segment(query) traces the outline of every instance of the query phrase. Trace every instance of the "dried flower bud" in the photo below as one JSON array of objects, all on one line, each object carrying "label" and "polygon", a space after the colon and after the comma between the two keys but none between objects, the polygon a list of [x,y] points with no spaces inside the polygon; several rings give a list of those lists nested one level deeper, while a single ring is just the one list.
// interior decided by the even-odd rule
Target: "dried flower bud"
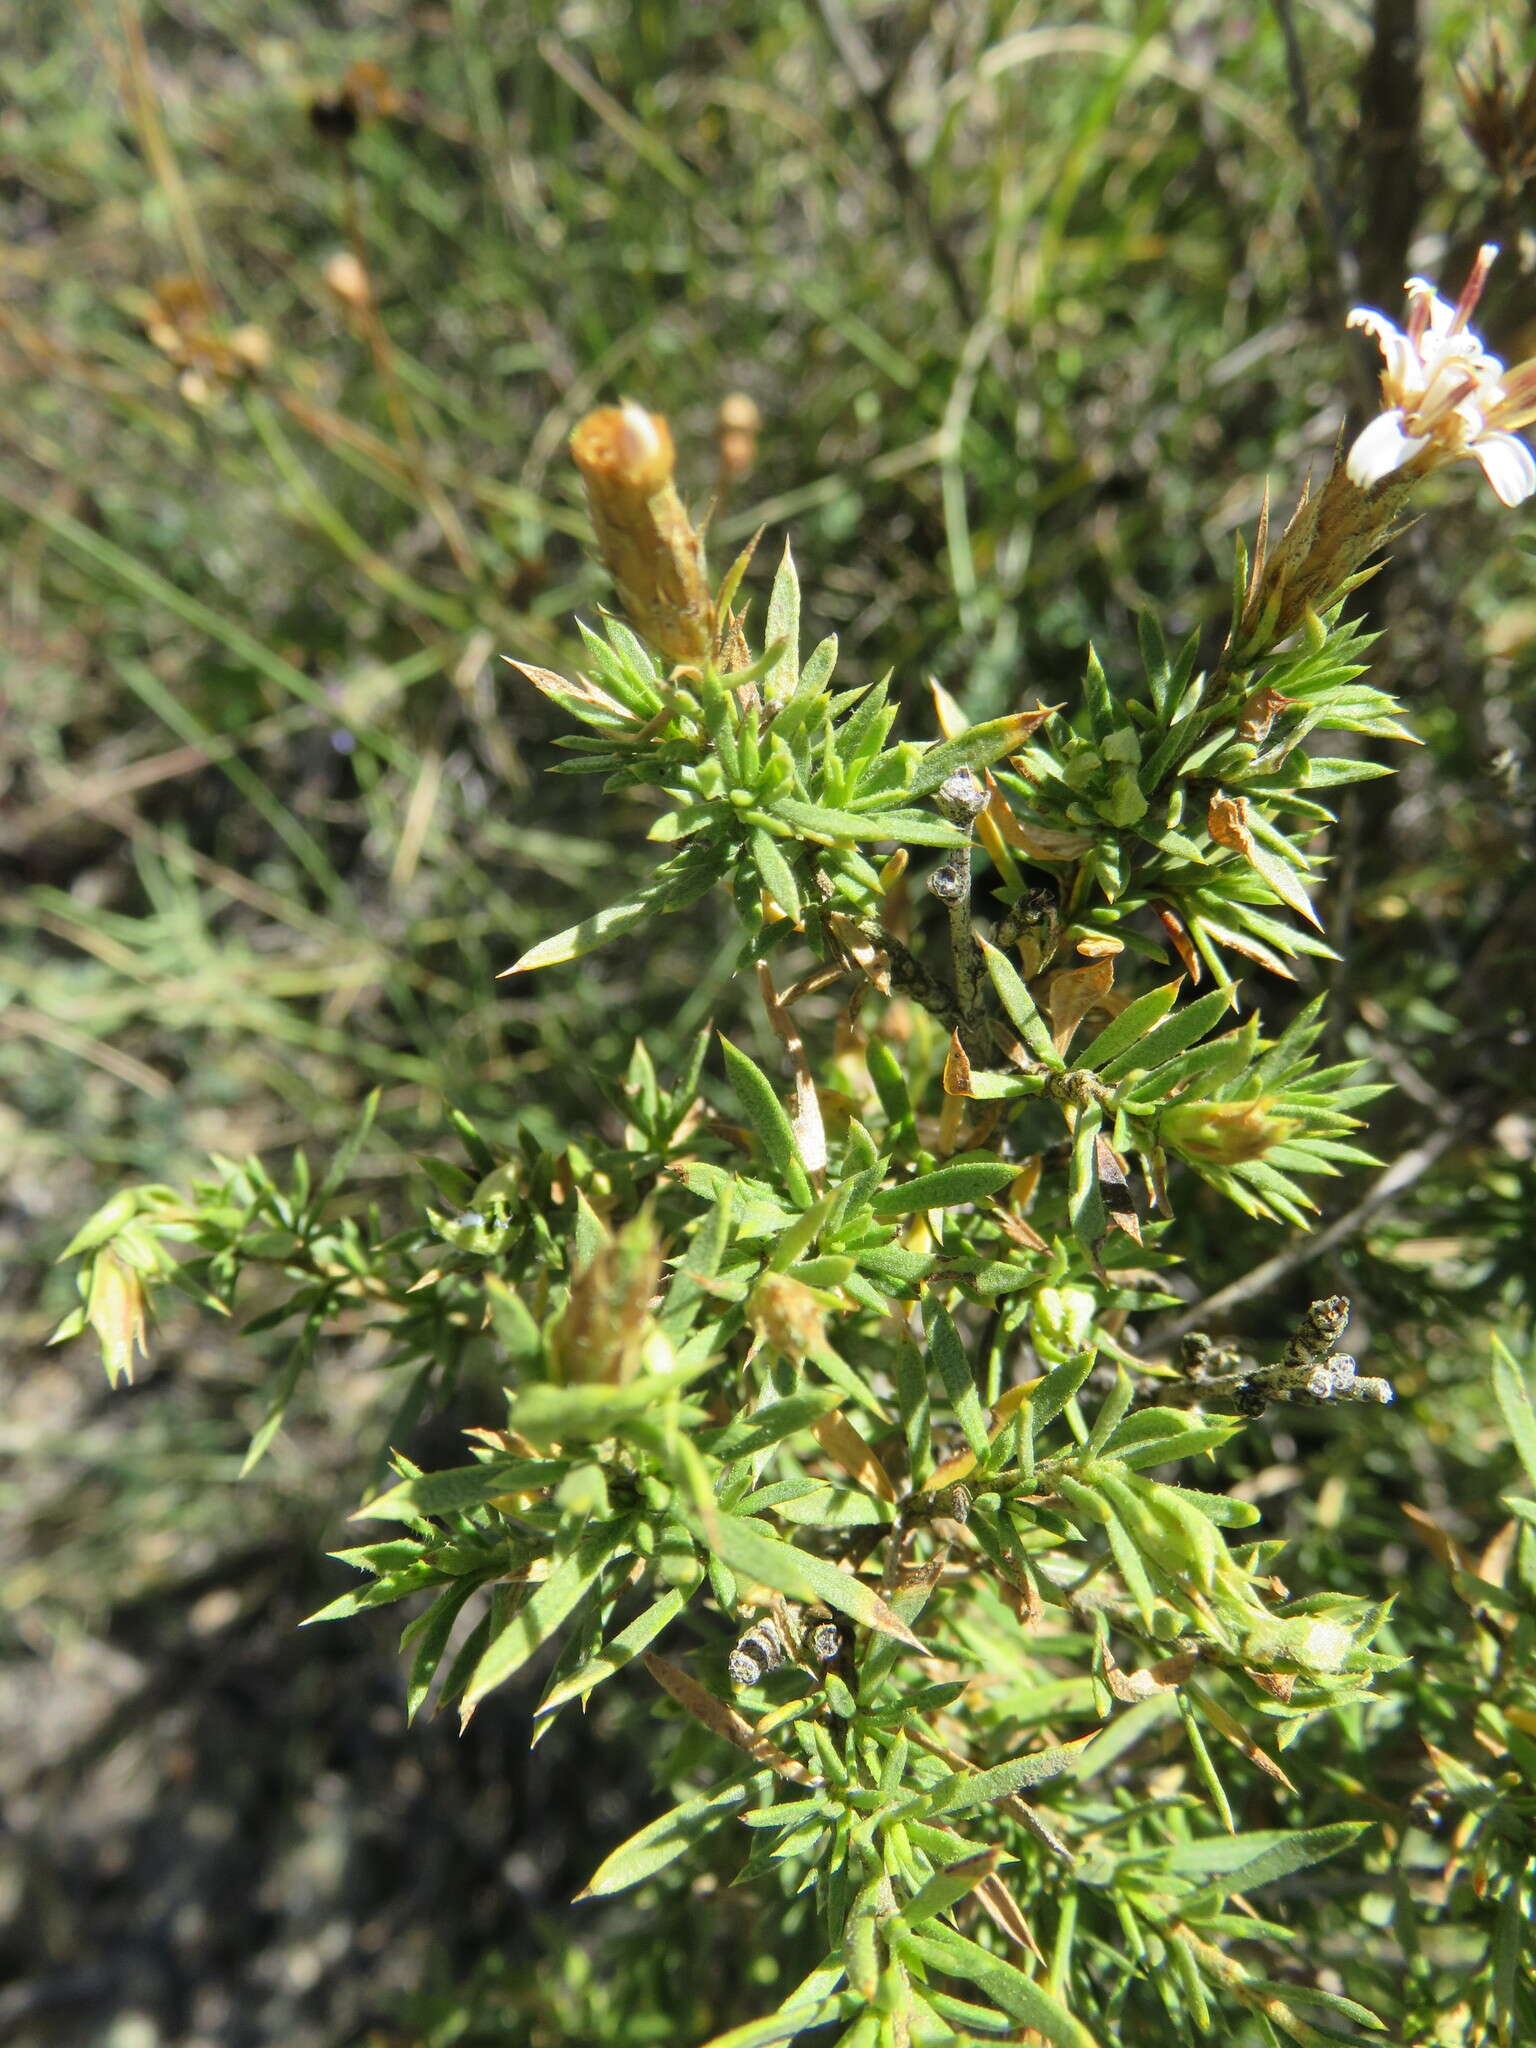
[{"label": "dried flower bud", "polygon": [[359,259],[351,251],[338,251],[327,260],[322,273],[326,286],[338,300],[354,310],[363,311],[370,305],[372,296],[368,273]]},{"label": "dried flower bud", "polygon": [[232,355],[243,368],[253,375],[259,375],[269,367],[272,361],[273,349],[271,338],[263,328],[250,322],[237,327],[230,335],[228,345]]},{"label": "dried flower bud", "polygon": [[1536,174],[1536,64],[1519,83],[1508,74],[1501,42],[1491,35],[1486,72],[1480,76],[1469,67],[1456,74],[1463,107],[1462,125],[1507,198],[1513,198]]},{"label": "dried flower bud", "polygon": [[1296,1119],[1272,1114],[1271,1098],[1261,1097],[1250,1100],[1209,1103],[1174,1103],[1162,1112],[1159,1128],[1162,1143],[1193,1163],[1222,1167],[1257,1159],[1296,1133],[1299,1127]]},{"label": "dried flower bud", "polygon": [[716,435],[721,479],[726,482],[738,481],[749,475],[756,462],[761,416],[758,406],[746,393],[736,392],[727,395],[721,402],[716,419]]},{"label": "dried flower bud", "polygon": [[825,1323],[821,1300],[814,1290],[797,1280],[771,1271],[762,1274],[747,1301],[748,1321],[762,1342],[783,1357],[797,1363],[825,1345]]},{"label": "dried flower bud", "polygon": [[651,1218],[643,1211],[594,1253],[572,1278],[568,1300],[549,1330],[548,1347],[552,1373],[558,1383],[623,1385],[645,1368],[655,1369],[650,1342],[658,1332],[649,1308],[661,1272],[661,1250]]},{"label": "dried flower bud", "polygon": [[625,608],[642,639],[673,662],[699,664],[709,656],[713,641],[713,606],[704,573],[702,540],[688,519],[672,482],[675,457],[667,421],[628,402],[589,413],[571,434],[570,451],[582,475],[599,550]]}]

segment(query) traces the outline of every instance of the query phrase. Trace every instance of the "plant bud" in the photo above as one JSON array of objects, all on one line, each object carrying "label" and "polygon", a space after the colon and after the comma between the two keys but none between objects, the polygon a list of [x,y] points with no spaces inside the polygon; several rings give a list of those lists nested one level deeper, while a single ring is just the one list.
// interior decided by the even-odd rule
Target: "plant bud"
[{"label": "plant bud", "polygon": [[1270,1098],[1262,1097],[1247,1101],[1175,1103],[1163,1111],[1158,1129],[1163,1144],[1193,1163],[1221,1167],[1261,1158],[1270,1149],[1292,1136],[1300,1127],[1295,1119],[1272,1114]]},{"label": "plant bud", "polygon": [[713,642],[713,606],[705,579],[702,540],[689,521],[673,484],[674,452],[667,421],[630,402],[588,413],[571,435],[570,448],[583,479],[599,550],[625,609],[642,640],[672,661],[699,665],[709,656]]},{"label": "plant bud", "polygon": [[1096,1297],[1085,1288],[1043,1286],[1035,1290],[1030,1313],[1030,1339],[1042,1359],[1052,1364],[1058,1364],[1080,1352],[1090,1340]]},{"label": "plant bud", "polygon": [[657,1330],[649,1308],[661,1273],[661,1249],[649,1216],[642,1211],[616,1237],[603,1244],[572,1277],[568,1300],[548,1331],[548,1347],[553,1379],[562,1384],[626,1384],[640,1371],[657,1369],[649,1353]]},{"label": "plant bud", "polygon": [[947,777],[935,794],[934,801],[942,816],[949,822],[962,829],[968,828],[987,806],[990,798],[987,788],[972,770],[964,768]]}]

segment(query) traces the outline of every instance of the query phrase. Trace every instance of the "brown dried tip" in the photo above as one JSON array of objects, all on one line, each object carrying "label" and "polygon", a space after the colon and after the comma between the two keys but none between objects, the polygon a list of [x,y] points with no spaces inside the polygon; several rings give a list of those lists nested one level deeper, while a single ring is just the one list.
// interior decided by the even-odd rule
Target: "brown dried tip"
[{"label": "brown dried tip", "polygon": [[1306,491],[1278,543],[1269,548],[1267,499],[1242,614],[1223,663],[1229,668],[1250,663],[1288,637],[1311,614],[1320,615],[1346,595],[1366,563],[1395,537],[1415,479],[1401,472],[1366,490],[1351,482],[1342,459],[1337,460],[1317,497]]},{"label": "brown dried tip", "polygon": [[643,641],[674,662],[699,664],[710,654],[713,638],[713,606],[705,579],[702,540],[689,521],[673,484],[674,452],[667,421],[630,402],[588,413],[571,435],[571,454],[581,472],[600,552],[627,613]]},{"label": "brown dried tip", "polygon": [[1463,127],[1507,196],[1511,198],[1536,176],[1536,63],[1531,66],[1523,81],[1515,81],[1506,68],[1504,51],[1496,33],[1491,32],[1486,70],[1481,77],[1469,67],[1457,71],[1456,80],[1463,103]]}]

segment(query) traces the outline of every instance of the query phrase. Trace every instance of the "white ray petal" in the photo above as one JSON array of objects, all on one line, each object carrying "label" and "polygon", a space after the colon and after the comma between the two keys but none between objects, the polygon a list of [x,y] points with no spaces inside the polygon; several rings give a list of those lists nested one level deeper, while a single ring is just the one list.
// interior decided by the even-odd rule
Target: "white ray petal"
[{"label": "white ray petal", "polygon": [[1417,355],[1406,335],[1382,314],[1368,307],[1357,307],[1347,315],[1346,326],[1366,332],[1377,342],[1384,360],[1381,382],[1384,397],[1403,398],[1411,396],[1422,382],[1422,373]]},{"label": "white ray petal", "polygon": [[1404,413],[1395,408],[1381,414],[1367,425],[1352,445],[1346,463],[1348,478],[1363,491],[1401,467],[1428,445],[1428,437],[1409,435],[1404,428]]},{"label": "white ray petal", "polygon": [[1500,501],[1507,506],[1515,507],[1536,492],[1536,461],[1526,443],[1513,434],[1495,432],[1482,435],[1468,451],[1479,463]]}]

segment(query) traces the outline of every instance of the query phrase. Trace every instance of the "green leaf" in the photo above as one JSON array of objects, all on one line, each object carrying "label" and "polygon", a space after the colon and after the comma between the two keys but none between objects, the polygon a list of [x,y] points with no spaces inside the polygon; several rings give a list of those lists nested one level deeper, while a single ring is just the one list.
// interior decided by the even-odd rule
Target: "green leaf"
[{"label": "green leaf", "polygon": [[986,1455],[989,1445],[986,1415],[976,1388],[973,1371],[957,1329],[945,1306],[932,1294],[924,1305],[930,1359],[937,1369],[953,1411],[971,1451],[980,1459]]},{"label": "green leaf", "polygon": [[703,2048],[778,2048],[812,2027],[841,2015],[840,2001],[830,1996],[844,1980],[845,1971],[840,1957],[833,1957],[813,1972],[791,1991],[775,2014],[739,2026],[712,2038]]},{"label": "green leaf", "polygon": [[762,694],[766,705],[777,705],[795,693],[799,681],[800,585],[788,540],[773,582],[765,621],[764,643],[768,648],[782,641],[784,650],[762,677]]},{"label": "green leaf", "polygon": [[509,1406],[509,1424],[538,1448],[557,1443],[597,1442],[619,1433],[648,1409],[673,1401],[681,1388],[706,1368],[706,1364],[669,1373],[643,1372],[625,1385],[581,1384],[563,1387],[540,1383],[517,1392]]},{"label": "green leaf", "polygon": [[1112,1505],[1101,1497],[1106,1533],[1115,1562],[1145,1629],[1150,1633],[1155,1625],[1156,1594],[1134,1535]]},{"label": "green leaf", "polygon": [[610,1562],[631,1552],[631,1519],[621,1518],[616,1521],[589,1526],[573,1550],[557,1563],[491,1638],[473,1671],[462,1699],[465,1712],[521,1668],[563,1623]]},{"label": "green leaf", "polygon": [[1103,1122],[1103,1108],[1097,1103],[1091,1103],[1077,1110],[1073,1131],[1068,1210],[1074,1234],[1081,1245],[1092,1253],[1108,1232],[1108,1214],[1099,1184],[1096,1139]]},{"label": "green leaf", "polygon": [[749,1773],[744,1772],[714,1791],[686,1800],[633,1835],[603,1861],[576,1899],[610,1896],[627,1889],[662,1870],[695,1845],[723,1821],[746,1804],[750,1792]]},{"label": "green leaf", "polygon": [[334,1155],[308,1206],[312,1215],[318,1215],[323,1204],[339,1190],[346,1180],[362,1149],[372,1128],[380,1100],[380,1090],[375,1088],[366,1099],[361,1116]]},{"label": "green leaf", "polygon": [[772,818],[792,827],[802,837],[833,846],[846,842],[887,842],[928,845],[951,849],[967,844],[964,834],[933,814],[902,809],[865,813],[841,810],[797,799],[781,798],[773,801]]},{"label": "green leaf", "polygon": [[902,1907],[899,1918],[909,1928],[948,1910],[971,1892],[978,1884],[995,1870],[1003,1852],[995,1847],[973,1853],[941,1867]]},{"label": "green leaf", "polygon": [[522,1299],[498,1273],[486,1272],[483,1279],[492,1330],[505,1351],[510,1365],[527,1368],[541,1356],[542,1340],[538,1324]]},{"label": "green leaf", "polygon": [[894,1136],[914,1122],[915,1114],[902,1068],[888,1044],[880,1037],[871,1037],[865,1051],[866,1067]]},{"label": "green leaf", "polygon": [[1036,1058],[1055,1071],[1063,1071],[1066,1062],[1055,1048],[1050,1033],[1023,980],[1005,954],[985,939],[979,939],[981,948],[995,989],[1010,1020],[1029,1050]]},{"label": "green leaf", "polygon": [[931,1923],[922,1931],[905,1931],[898,1938],[900,1952],[918,1957],[926,1964],[967,1985],[1040,2034],[1054,2048],[1100,2048],[1095,2038],[1059,2001],[1020,1970],[952,1930]]},{"label": "green leaf", "polygon": [[582,1664],[558,1683],[541,1701],[537,1710],[538,1717],[546,1716],[571,1699],[587,1693],[619,1671],[654,1640],[687,1605],[690,1594],[676,1587],[661,1596]]},{"label": "green leaf", "polygon": [[723,871],[723,863],[716,853],[704,854],[692,850],[659,870],[655,879],[637,898],[606,908],[527,951],[502,976],[523,973],[574,960],[656,916],[684,909],[704,895]]},{"label": "green leaf", "polygon": [[1153,1069],[1202,1038],[1233,1005],[1234,991],[1228,987],[1218,987],[1165,1019],[1136,1043],[1099,1068],[1100,1079],[1107,1083],[1118,1080],[1133,1070]]},{"label": "green leaf", "polygon": [[1320,920],[1295,869],[1285,860],[1254,839],[1244,857],[1262,878],[1278,899],[1312,925],[1320,928]]},{"label": "green leaf", "polygon": [[1520,1366],[1503,1342],[1495,1335],[1491,1339],[1494,1356],[1492,1375],[1493,1391],[1508,1428],[1513,1445],[1532,1484],[1536,1486],[1536,1412]]},{"label": "green leaf", "polygon": [[836,634],[831,634],[819,641],[802,666],[795,694],[797,698],[804,699],[823,694],[836,666],[839,644]]},{"label": "green leaf", "polygon": [[1143,609],[1137,616],[1138,641],[1149,688],[1149,697],[1160,718],[1164,714],[1173,684],[1168,653],[1160,622],[1152,611]]},{"label": "green leaf", "polygon": [[697,1439],[700,1452],[722,1464],[753,1457],[802,1430],[842,1404],[844,1396],[838,1388],[816,1388],[776,1401],[737,1419],[721,1429],[701,1434]]},{"label": "green leaf", "polygon": [[743,1578],[756,1581],[797,1601],[820,1601],[858,1623],[920,1650],[924,1647],[874,1589],[830,1561],[783,1541],[756,1520],[716,1513],[706,1526],[702,1518],[689,1524],[698,1540]]},{"label": "green leaf", "polygon": [[792,920],[798,923],[802,915],[802,901],[792,865],[770,833],[759,826],[751,829],[750,842],[753,859],[767,891]]},{"label": "green leaf", "polygon": [[810,1207],[814,1194],[796,1146],[792,1124],[768,1078],[754,1062],[722,1035],[720,1041],[731,1084],[782,1186],[801,1207]]},{"label": "green leaf", "polygon": [[989,1155],[973,1154],[919,1175],[912,1180],[883,1188],[873,1196],[870,1207],[874,1215],[881,1218],[983,1201],[1015,1179],[1019,1168]]},{"label": "green leaf", "polygon": [[[1385,2031],[1386,2023],[1367,2008],[1346,1996],[1292,1981],[1270,1980],[1258,1977],[1246,1977],[1245,1989],[1275,2000],[1285,2007],[1313,2006],[1377,2031]],[[1330,2042],[1340,2038],[1330,2034],[1325,2039]]]},{"label": "green leaf", "polygon": [[425,1588],[442,1585],[445,1575],[430,1564],[423,1562],[353,1592],[342,1595],[314,1613],[305,1617],[300,1625],[306,1627],[323,1622],[346,1619],[370,1609],[395,1602]]},{"label": "green leaf", "polygon": [[440,1515],[476,1507],[507,1493],[555,1485],[565,1472],[565,1461],[506,1458],[418,1475],[403,1481],[354,1512],[351,1519],[388,1519],[410,1522],[423,1515]]},{"label": "green leaf", "polygon": [[1298,755],[1292,758],[1305,766],[1304,785],[1311,789],[1333,787],[1386,776],[1396,772],[1390,765],[1361,758],[1330,757]]},{"label": "green leaf", "polygon": [[922,1818],[973,1811],[1069,1771],[1083,1743],[1079,1742],[1034,1752],[980,1772],[956,1772],[926,1793],[913,1805],[912,1812]]},{"label": "green leaf", "polygon": [[1042,1379],[1029,1398],[1028,1408],[1036,1430],[1043,1428],[1061,1413],[1082,1387],[1093,1367],[1097,1345],[1091,1342],[1082,1354],[1055,1368]]},{"label": "green leaf", "polygon": [[[1236,1893],[1246,1892],[1295,1874],[1345,1850],[1374,1823],[1341,1822],[1300,1831],[1262,1831],[1176,1847],[1167,1853],[1167,1866],[1187,1875],[1217,1879],[1202,1890],[1199,1898],[1212,1901]],[[1186,1914],[1199,1910],[1191,1903],[1186,1906]]]},{"label": "green leaf", "polygon": [[[1187,1414],[1154,1408],[1131,1417],[1104,1447],[1107,1452],[1122,1460],[1127,1467],[1134,1470],[1145,1466],[1184,1459],[1227,1443],[1243,1427],[1239,1418],[1214,1420],[1200,1424],[1190,1424]],[[1152,1417],[1175,1417],[1182,1427],[1152,1429],[1145,1426]]]},{"label": "green leaf", "polygon": [[240,1478],[246,1477],[265,1454],[280,1428],[302,1373],[312,1358],[321,1327],[321,1316],[318,1310],[310,1315],[298,1337],[293,1342],[283,1369],[271,1396],[265,1417],[253,1435],[240,1467]]},{"label": "green leaf", "polygon": [[1172,1009],[1183,983],[1181,978],[1149,991],[1131,1003],[1075,1057],[1074,1066],[1096,1071],[1123,1052],[1132,1048]]},{"label": "green leaf", "polygon": [[918,761],[908,793],[919,796],[938,789],[947,778],[964,769],[981,770],[1018,749],[1041,722],[1038,711],[1033,710],[994,719],[971,727],[957,737],[930,748]]},{"label": "green leaf", "polygon": [[472,1576],[464,1576],[451,1583],[418,1618],[406,1628],[401,1639],[402,1650],[414,1641],[417,1646],[407,1683],[407,1720],[413,1721],[425,1700],[462,1608],[484,1582]]},{"label": "green leaf", "polygon": [[921,1490],[933,1468],[929,1383],[926,1360],[910,1342],[899,1342],[893,1347],[892,1370],[907,1452],[909,1474],[914,1488]]}]

